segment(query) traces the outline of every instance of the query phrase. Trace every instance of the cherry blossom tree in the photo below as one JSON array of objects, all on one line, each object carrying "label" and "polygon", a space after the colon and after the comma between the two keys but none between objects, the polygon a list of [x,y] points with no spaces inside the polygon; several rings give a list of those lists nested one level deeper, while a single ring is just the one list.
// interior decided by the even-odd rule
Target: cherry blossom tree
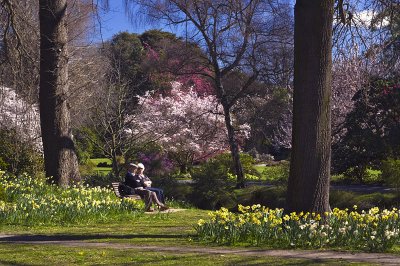
[{"label": "cherry blossom tree", "polygon": [[4,87],[0,87],[0,102],[2,103],[0,106],[0,128],[11,128],[15,129],[20,136],[26,140],[34,144],[38,150],[42,150],[42,143],[40,137],[40,124],[39,117],[38,108],[35,104],[31,104],[27,102],[18,95],[15,91],[10,88]]},{"label": "cherry blossom tree", "polygon": [[[154,141],[161,145],[168,154],[180,167],[184,173],[193,162],[204,160],[223,151],[229,150],[229,145],[227,141],[227,134],[224,120],[222,107],[218,102],[215,96],[211,95],[199,95],[194,88],[184,88],[181,83],[176,82],[172,84],[172,89],[169,94],[165,96],[160,95],[147,95],[138,99],[141,105],[139,113],[132,119],[134,123],[129,131],[132,134],[141,136],[141,140],[145,142]],[[242,130],[242,136],[245,137],[247,130]],[[246,124],[242,128],[246,128]]]},{"label": "cherry blossom tree", "polygon": [[0,166],[1,170],[6,170],[16,175],[26,172],[33,175],[42,170],[42,145],[40,131],[39,114],[37,106],[26,101],[13,89],[5,87],[0,87]]}]

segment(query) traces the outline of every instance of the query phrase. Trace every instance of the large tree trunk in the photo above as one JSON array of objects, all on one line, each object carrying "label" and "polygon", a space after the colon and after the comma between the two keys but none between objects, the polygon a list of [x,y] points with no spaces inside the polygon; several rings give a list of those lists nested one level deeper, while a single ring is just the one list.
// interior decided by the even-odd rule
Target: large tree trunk
[{"label": "large tree trunk", "polygon": [[70,127],[70,123],[69,108],[67,104],[68,86],[68,66],[66,21],[67,0],[39,0],[39,7],[40,33],[40,89],[39,93],[41,128],[43,144],[46,176],[51,177],[59,185],[64,187],[68,185],[69,180],[79,180],[78,162],[76,155]]},{"label": "large tree trunk", "polygon": [[294,89],[292,151],[289,182],[288,186],[287,211],[308,211],[322,213],[330,210],[329,203],[329,191],[331,148],[331,128],[330,111],[332,52],[332,29],[334,0],[297,0],[295,7],[295,31],[294,38],[295,42]]}]

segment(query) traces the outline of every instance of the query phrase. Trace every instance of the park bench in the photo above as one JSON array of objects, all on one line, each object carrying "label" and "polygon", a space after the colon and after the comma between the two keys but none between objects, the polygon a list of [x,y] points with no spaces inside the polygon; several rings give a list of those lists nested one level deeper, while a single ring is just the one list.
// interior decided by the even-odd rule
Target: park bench
[{"label": "park bench", "polygon": [[119,189],[120,183],[118,182],[112,182],[112,187],[114,192],[117,197],[122,199],[123,198],[129,198],[137,200],[141,200],[141,197],[138,195],[121,195],[119,191]]}]

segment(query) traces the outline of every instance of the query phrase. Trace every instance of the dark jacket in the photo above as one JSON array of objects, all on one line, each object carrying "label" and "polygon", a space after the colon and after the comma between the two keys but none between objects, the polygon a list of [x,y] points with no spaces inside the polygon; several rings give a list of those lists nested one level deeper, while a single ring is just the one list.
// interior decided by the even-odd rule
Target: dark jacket
[{"label": "dark jacket", "polygon": [[142,196],[143,192],[137,188],[139,188],[143,187],[143,186],[139,177],[132,174],[133,173],[127,172],[124,182],[120,184],[119,189],[120,193],[123,195],[132,195],[137,194],[141,196]]}]

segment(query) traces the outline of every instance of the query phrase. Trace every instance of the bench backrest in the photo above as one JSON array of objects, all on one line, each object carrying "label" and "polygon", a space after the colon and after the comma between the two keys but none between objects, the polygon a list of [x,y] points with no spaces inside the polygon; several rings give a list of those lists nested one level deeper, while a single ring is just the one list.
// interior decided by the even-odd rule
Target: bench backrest
[{"label": "bench backrest", "polygon": [[115,194],[117,197],[122,198],[122,197],[119,191],[119,187],[120,183],[118,182],[115,182],[111,183]]},{"label": "bench backrest", "polygon": [[116,196],[122,199],[123,198],[128,198],[137,200],[141,200],[141,197],[140,196],[135,194],[136,195],[121,195],[119,189],[120,183],[118,182],[112,182],[112,187],[114,192]]}]

